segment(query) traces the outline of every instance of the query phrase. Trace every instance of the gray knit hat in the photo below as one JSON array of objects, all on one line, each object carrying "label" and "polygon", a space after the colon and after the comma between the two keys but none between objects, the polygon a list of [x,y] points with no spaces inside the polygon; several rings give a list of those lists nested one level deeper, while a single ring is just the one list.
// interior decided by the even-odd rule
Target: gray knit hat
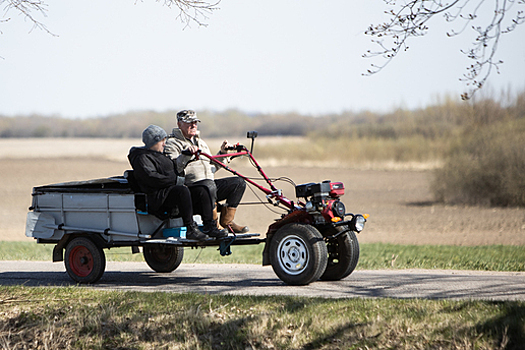
[{"label": "gray knit hat", "polygon": [[158,126],[154,125],[150,125],[143,131],[142,136],[142,140],[144,143],[146,148],[150,148],[158,142],[162,140],[167,137],[167,132],[166,134],[165,130]]},{"label": "gray knit hat", "polygon": [[198,119],[197,116],[196,112],[192,110],[182,110],[177,113],[177,121],[180,121],[188,123],[196,122],[200,122],[202,121]]}]

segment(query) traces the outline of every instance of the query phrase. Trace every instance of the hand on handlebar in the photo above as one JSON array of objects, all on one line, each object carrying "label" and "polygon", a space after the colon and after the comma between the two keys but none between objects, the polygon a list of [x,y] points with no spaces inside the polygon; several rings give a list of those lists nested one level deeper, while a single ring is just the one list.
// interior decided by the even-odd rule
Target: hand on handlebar
[{"label": "hand on handlebar", "polygon": [[196,145],[192,145],[182,151],[182,154],[187,155],[192,155],[196,154],[199,150],[199,149]]},{"label": "hand on handlebar", "polygon": [[223,154],[229,153],[227,152],[230,151],[235,151],[239,152],[243,150],[244,146],[240,145],[239,143],[235,144],[232,144],[230,143],[226,140],[224,140],[222,146],[221,144],[221,149],[220,153]]},{"label": "hand on handlebar", "polygon": [[227,153],[228,150],[232,150],[235,149],[234,145],[230,143],[226,140],[224,140],[222,144],[220,149],[221,153]]}]

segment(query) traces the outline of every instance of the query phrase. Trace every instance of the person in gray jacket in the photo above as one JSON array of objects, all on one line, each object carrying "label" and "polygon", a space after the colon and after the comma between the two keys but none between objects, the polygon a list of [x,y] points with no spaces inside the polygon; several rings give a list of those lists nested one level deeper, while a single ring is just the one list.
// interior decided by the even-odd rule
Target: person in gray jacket
[{"label": "person in gray jacket", "polygon": [[[215,203],[226,200],[221,210],[220,226],[228,228],[235,233],[244,233],[249,231],[248,227],[236,224],[233,220],[238,206],[244,193],[246,186],[245,181],[239,177],[230,177],[215,179],[214,174],[217,169],[207,157],[201,157],[196,161],[193,155],[199,148],[203,153],[211,154],[209,147],[200,137],[200,133],[198,130],[198,122],[200,122],[194,110],[183,110],[177,113],[177,122],[178,128],[174,128],[171,135],[166,142],[165,153],[176,163],[178,171],[185,170],[185,184],[190,187],[197,185],[204,185],[208,187]],[[233,146],[226,140],[222,144],[219,153],[224,154],[228,152],[226,149]],[[213,213],[216,220],[218,218],[216,206]]]}]

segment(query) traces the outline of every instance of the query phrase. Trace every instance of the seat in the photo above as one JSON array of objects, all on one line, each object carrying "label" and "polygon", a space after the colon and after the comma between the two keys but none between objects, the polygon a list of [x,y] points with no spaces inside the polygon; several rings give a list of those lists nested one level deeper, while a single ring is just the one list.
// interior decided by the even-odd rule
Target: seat
[{"label": "seat", "polygon": [[142,192],[134,176],[133,170],[126,170],[124,173],[124,177],[127,180],[130,187],[134,194],[135,207],[138,212],[146,214],[148,213],[147,198],[146,194]]},{"label": "seat", "polygon": [[134,193],[134,198],[135,206],[137,213],[146,215],[151,214],[162,220],[179,217],[179,211],[178,207],[175,207],[170,210],[170,212],[165,211],[161,212],[149,212],[148,210],[147,195],[141,191],[140,187],[134,175],[134,170],[126,170],[124,173],[124,177],[126,178],[131,189]]}]

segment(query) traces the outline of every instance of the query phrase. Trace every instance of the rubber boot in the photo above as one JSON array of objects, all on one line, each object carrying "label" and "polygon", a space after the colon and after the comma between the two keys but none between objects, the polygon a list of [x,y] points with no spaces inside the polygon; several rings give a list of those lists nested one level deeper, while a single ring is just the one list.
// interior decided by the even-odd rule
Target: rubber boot
[{"label": "rubber boot", "polygon": [[186,235],[186,239],[194,240],[205,241],[209,239],[209,236],[202,232],[200,230],[195,222],[193,222],[187,225],[186,226],[187,230]]},{"label": "rubber boot", "polygon": [[219,230],[217,227],[217,222],[214,220],[210,220],[212,221],[206,222],[205,220],[203,228],[203,232],[210,237],[218,239],[219,238],[227,237],[228,233],[224,230]]},{"label": "rubber boot", "polygon": [[246,226],[240,226],[233,222],[234,217],[236,212],[236,208],[234,208],[223,206],[221,212],[220,225],[226,228],[232,229],[231,230],[235,233],[245,233],[249,231],[249,228]]}]

